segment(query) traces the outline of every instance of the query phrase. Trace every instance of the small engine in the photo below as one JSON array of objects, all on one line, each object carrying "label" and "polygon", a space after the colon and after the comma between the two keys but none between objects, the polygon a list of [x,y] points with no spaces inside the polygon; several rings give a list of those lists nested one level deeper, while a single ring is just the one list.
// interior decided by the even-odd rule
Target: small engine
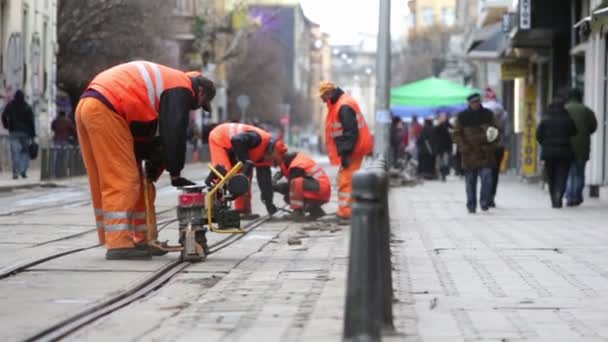
[{"label": "small engine", "polygon": [[[249,185],[248,179],[242,175],[232,175],[228,181],[221,186],[217,185],[210,189],[203,185],[197,185],[182,187],[182,192],[178,198],[177,216],[179,223],[179,244],[183,246],[182,259],[186,261],[202,261],[210,252],[207,242],[206,235],[208,230],[220,233],[226,233],[230,234],[241,233],[239,212],[232,208],[231,202],[239,196],[247,192]],[[211,211],[207,206],[207,197],[212,195]],[[218,227],[212,226],[214,222]],[[211,220],[208,219],[211,213]]]},{"label": "small engine", "polygon": [[204,186],[195,185],[182,188],[182,192],[178,198],[177,216],[179,223],[179,242],[184,248],[182,252],[182,259],[186,261],[201,261],[209,253],[206,236],[207,212],[205,205],[205,197]]}]

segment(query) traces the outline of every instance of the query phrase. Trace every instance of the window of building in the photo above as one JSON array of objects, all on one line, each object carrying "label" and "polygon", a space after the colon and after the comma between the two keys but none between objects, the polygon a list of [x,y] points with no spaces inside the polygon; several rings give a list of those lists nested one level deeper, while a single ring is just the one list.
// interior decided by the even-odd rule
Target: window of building
[{"label": "window of building", "polygon": [[41,46],[42,59],[41,57],[42,65],[43,78],[42,83],[42,91],[46,96],[47,88],[47,72],[48,68],[47,64],[48,42],[48,22],[45,18],[43,25],[42,39]]},{"label": "window of building", "polygon": [[0,76],[3,72],[4,60],[4,49],[7,32],[6,27],[8,21],[7,14],[7,8],[6,1],[0,0]]},{"label": "window of building", "polygon": [[192,14],[193,12],[193,5],[192,0],[176,0],[175,10],[174,11],[179,14]]},{"label": "window of building", "polygon": [[429,7],[424,7],[422,10],[422,24],[427,27],[433,25],[435,20],[433,8]]},{"label": "window of building", "polygon": [[414,28],[416,25],[416,17],[415,13],[410,13],[408,17],[408,28]]},{"label": "window of building", "polygon": [[29,40],[29,9],[27,5],[23,6],[22,29],[22,38],[21,42],[22,46],[22,58],[23,62],[22,79],[22,89],[25,89],[27,82],[27,67],[26,63],[27,57],[27,48]]},{"label": "window of building", "polygon": [[448,7],[443,7],[441,13],[441,20],[443,25],[448,26],[453,26],[455,22],[455,17],[454,8]]}]

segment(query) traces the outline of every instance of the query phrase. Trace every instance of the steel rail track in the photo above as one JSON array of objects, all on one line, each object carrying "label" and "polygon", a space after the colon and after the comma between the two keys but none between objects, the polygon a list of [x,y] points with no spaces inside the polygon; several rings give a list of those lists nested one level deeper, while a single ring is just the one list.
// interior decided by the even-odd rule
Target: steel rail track
[{"label": "steel rail track", "polygon": [[[0,280],[6,278],[10,277],[23,272],[32,267],[69,255],[96,248],[102,246],[100,244],[91,245],[82,247],[78,247],[51,254],[37,259],[28,261],[12,266],[5,267],[0,269]],[[63,238],[52,240],[52,242],[56,242],[73,238],[82,235],[96,231],[96,229],[88,230],[87,231],[72,235]],[[161,231],[168,226],[168,225],[177,221],[177,219],[170,219],[159,222],[159,231]]]},{"label": "steel rail track", "polygon": [[[145,296],[157,290],[163,286],[172,278],[186,269],[191,263],[176,259],[164,265],[149,276],[143,279],[135,285],[119,294],[81,311],[29,337],[24,341],[57,341],[69,335],[100,318],[120,309]],[[241,239],[250,232],[269,220],[271,216],[263,216],[247,224],[244,228],[245,233],[236,235],[231,235],[209,246],[211,250],[210,254],[215,253]]]}]

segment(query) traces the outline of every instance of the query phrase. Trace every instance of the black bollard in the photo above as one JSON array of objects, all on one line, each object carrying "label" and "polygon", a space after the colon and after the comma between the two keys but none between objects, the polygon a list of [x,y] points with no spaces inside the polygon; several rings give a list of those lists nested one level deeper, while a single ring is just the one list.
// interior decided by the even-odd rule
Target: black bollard
[{"label": "black bollard", "polygon": [[354,201],[352,209],[350,250],[344,323],[343,341],[380,341],[382,325],[382,295],[381,254],[379,250],[381,244],[381,237],[378,231],[383,213],[381,200],[378,196],[377,188],[382,181],[377,173],[366,170],[362,170],[355,173],[353,180],[353,193]]}]

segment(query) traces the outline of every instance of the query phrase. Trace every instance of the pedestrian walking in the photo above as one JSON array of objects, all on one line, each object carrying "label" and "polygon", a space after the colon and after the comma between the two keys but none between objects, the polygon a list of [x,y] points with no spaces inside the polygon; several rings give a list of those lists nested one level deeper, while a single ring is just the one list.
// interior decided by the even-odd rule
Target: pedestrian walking
[{"label": "pedestrian walking", "polygon": [[390,140],[391,144],[392,164],[394,168],[399,168],[399,162],[402,157],[402,154],[404,150],[403,142],[405,133],[405,130],[403,122],[399,116],[393,116],[391,125]]},{"label": "pedestrian walking", "polygon": [[54,134],[53,137],[53,144],[56,146],[62,146],[71,145],[75,141],[76,135],[76,128],[72,120],[69,119],[64,111],[60,111],[56,117],[51,124],[51,128]]},{"label": "pedestrian walking", "polygon": [[418,172],[419,176],[425,179],[436,179],[436,171],[435,164],[437,140],[435,136],[435,132],[432,119],[425,119],[421,133],[417,141],[418,159]]},{"label": "pedestrian walking", "polygon": [[541,159],[545,164],[550,196],[553,208],[561,208],[569,171],[572,163],[575,159],[575,155],[571,140],[577,133],[577,129],[574,121],[568,112],[565,107],[565,100],[558,96],[547,108],[537,129],[537,140],[541,146]]},{"label": "pedestrian walking", "polygon": [[577,129],[577,133],[572,139],[572,143],[574,150],[574,160],[570,168],[567,184],[566,195],[566,202],[567,206],[577,206],[583,203],[583,192],[585,184],[585,168],[590,155],[590,138],[597,128],[597,121],[594,112],[589,108],[583,104],[582,94],[580,90],[576,89],[571,89],[569,96],[569,100],[565,107],[568,112],[574,121]]},{"label": "pedestrian walking", "polygon": [[496,122],[499,130],[499,134],[498,145],[496,149],[496,162],[492,169],[492,199],[490,203],[490,207],[496,207],[495,197],[496,197],[502,161],[505,155],[511,134],[511,127],[508,115],[503,106],[497,99],[496,93],[492,89],[488,87],[485,92],[484,97],[483,107],[489,109],[494,113]]},{"label": "pedestrian walking", "polygon": [[337,218],[340,223],[345,223],[349,221],[351,216],[352,192],[352,176],[361,166],[364,157],[373,152],[373,138],[359,107],[358,103],[341,89],[329,81],[322,81],[319,86],[319,95],[321,99],[328,107],[325,132],[326,136],[326,147],[331,165],[340,165],[338,176],[338,205]]},{"label": "pedestrian walking", "polygon": [[495,165],[498,133],[498,129],[492,112],[482,106],[480,94],[476,93],[467,98],[468,108],[457,115],[453,133],[453,140],[458,146],[461,156],[461,166],[465,175],[467,201],[466,205],[469,213],[475,213],[477,206],[477,179],[481,178],[480,206],[483,211],[487,211],[490,207],[492,198],[492,169]]},{"label": "pedestrian walking", "polygon": [[[170,173],[171,183],[175,188],[195,184],[180,175],[185,163],[188,118],[190,110],[202,107],[208,111],[215,94],[215,86],[211,81],[197,73],[186,73],[158,64],[145,61],[135,61],[115,66],[100,73],[88,85],[77,106],[76,117],[78,137],[89,180],[100,243],[107,245],[106,259],[117,260],[147,259],[154,255],[166,254],[158,245],[158,241],[148,241],[146,219],[146,192],[144,187],[149,188],[150,197],[154,197],[154,187],[145,180],[156,181],[165,168]],[[145,161],[145,171],[140,169],[141,160]],[[154,214],[154,207],[148,210]],[[148,198],[152,205],[154,199]]]},{"label": "pedestrian walking", "polygon": [[437,127],[436,125],[435,128],[437,162],[440,179],[444,182],[450,171],[450,163],[452,156],[453,143],[450,132],[452,128],[449,122],[448,113],[443,112],[439,115]]},{"label": "pedestrian walking", "polygon": [[23,178],[27,178],[27,171],[29,167],[30,155],[29,148],[35,137],[35,131],[34,116],[32,108],[25,100],[24,94],[22,90],[17,90],[12,101],[10,101],[4,109],[2,115],[2,123],[5,129],[9,130],[9,141],[11,153],[12,165],[13,179],[18,179],[20,175]]}]

